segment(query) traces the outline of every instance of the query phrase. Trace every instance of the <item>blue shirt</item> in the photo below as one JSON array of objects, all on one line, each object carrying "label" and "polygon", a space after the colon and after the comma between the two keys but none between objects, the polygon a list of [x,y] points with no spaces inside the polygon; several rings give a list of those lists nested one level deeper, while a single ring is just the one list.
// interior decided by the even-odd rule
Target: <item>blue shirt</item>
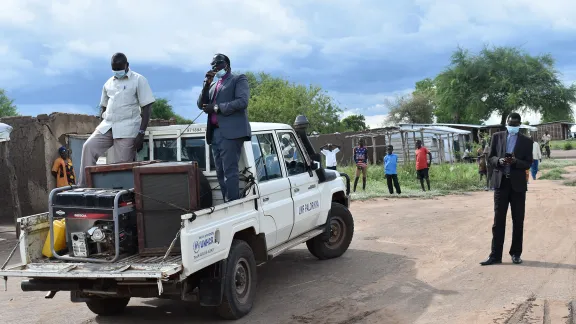
[{"label": "blue shirt", "polygon": [[392,174],[397,174],[397,164],[398,156],[395,154],[389,154],[384,157],[384,164],[385,174],[394,175]]},{"label": "blue shirt", "polygon": [[[518,134],[514,134],[508,133],[507,137],[506,152],[507,153],[513,153],[518,137]],[[505,168],[505,172],[506,174],[510,174],[510,166],[506,166]]]}]

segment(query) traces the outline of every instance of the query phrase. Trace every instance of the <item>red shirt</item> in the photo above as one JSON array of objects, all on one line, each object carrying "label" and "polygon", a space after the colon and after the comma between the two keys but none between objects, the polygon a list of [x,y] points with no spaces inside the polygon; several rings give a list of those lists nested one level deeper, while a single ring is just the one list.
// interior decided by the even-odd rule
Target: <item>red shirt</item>
[{"label": "red shirt", "polygon": [[426,147],[422,146],[420,149],[416,149],[416,170],[420,170],[428,168],[428,153],[430,152]]}]

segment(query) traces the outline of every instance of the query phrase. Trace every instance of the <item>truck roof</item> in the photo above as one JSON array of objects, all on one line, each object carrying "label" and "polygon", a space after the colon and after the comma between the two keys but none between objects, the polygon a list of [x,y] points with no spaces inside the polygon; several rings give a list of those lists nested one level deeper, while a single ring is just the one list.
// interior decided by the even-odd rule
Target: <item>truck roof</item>
[{"label": "truck roof", "polygon": [[[206,123],[201,124],[179,125],[160,126],[148,127],[147,130],[150,131],[175,130],[179,130],[185,133],[204,133],[206,130]],[[292,130],[291,126],[286,124],[278,123],[250,122],[252,132],[274,130]]]}]

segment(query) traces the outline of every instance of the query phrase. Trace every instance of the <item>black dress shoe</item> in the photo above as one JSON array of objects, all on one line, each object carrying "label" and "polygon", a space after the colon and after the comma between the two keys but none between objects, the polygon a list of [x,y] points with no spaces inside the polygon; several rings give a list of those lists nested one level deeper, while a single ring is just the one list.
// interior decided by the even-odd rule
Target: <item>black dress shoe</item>
[{"label": "black dress shoe", "polygon": [[513,263],[516,264],[521,264],[523,262],[521,258],[518,256],[511,256],[512,260]]},{"label": "black dress shoe", "polygon": [[496,259],[492,257],[490,257],[484,261],[480,262],[481,265],[484,266],[496,264],[501,264],[502,262],[502,260],[500,259]]}]

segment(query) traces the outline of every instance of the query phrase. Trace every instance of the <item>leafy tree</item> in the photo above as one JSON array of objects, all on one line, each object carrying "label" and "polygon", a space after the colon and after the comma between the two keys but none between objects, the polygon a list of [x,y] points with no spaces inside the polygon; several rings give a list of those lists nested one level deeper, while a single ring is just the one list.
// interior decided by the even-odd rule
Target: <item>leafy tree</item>
[{"label": "leafy tree", "polygon": [[574,86],[565,87],[560,80],[557,72],[554,68],[554,60],[551,55],[533,56],[517,48],[509,47],[485,47],[480,53],[475,55],[466,50],[458,48],[452,56],[451,65],[435,78],[437,108],[435,112],[438,122],[477,123],[487,119],[494,113],[501,117],[501,125],[505,124],[508,114],[514,111],[525,112],[530,111],[539,113],[550,118],[568,114],[570,105],[576,101],[576,90]]},{"label": "leafy tree", "polygon": [[192,123],[192,121],[181,116],[175,113],[172,107],[167,99],[163,98],[157,98],[155,102],[152,105],[151,119],[158,119],[169,120],[172,118],[174,118],[178,124],[188,124]]},{"label": "leafy tree", "polygon": [[271,122],[283,123],[292,125],[296,117],[301,114],[306,115],[310,123],[310,131],[316,131],[320,133],[331,133],[339,130],[340,126],[339,114],[342,110],[335,104],[333,100],[321,87],[311,85],[307,86],[295,84],[278,77],[274,77],[269,74],[262,72],[256,74],[251,72],[246,73],[250,87],[251,92],[248,112],[250,121]]},{"label": "leafy tree", "polygon": [[8,97],[3,89],[0,89],[0,117],[16,116],[18,115],[17,108],[14,104],[12,100]]},{"label": "leafy tree", "polygon": [[343,131],[361,131],[369,129],[369,128],[366,124],[364,115],[359,114],[357,115],[351,115],[341,120],[342,128]]},{"label": "leafy tree", "polygon": [[387,100],[386,103],[389,109],[388,122],[396,124],[401,123],[433,123],[434,106],[428,95],[416,92],[411,95],[399,96],[394,100]]}]

